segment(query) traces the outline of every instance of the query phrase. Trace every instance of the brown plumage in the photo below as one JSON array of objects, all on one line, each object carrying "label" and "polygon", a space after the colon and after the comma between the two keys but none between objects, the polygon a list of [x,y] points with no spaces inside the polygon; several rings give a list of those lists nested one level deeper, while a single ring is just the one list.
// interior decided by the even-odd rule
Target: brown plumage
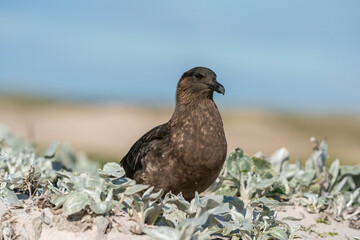
[{"label": "brown plumage", "polygon": [[193,198],[195,191],[201,192],[207,189],[216,179],[223,165],[226,156],[227,146],[222,120],[216,105],[213,100],[213,92],[225,93],[224,87],[216,81],[216,75],[212,70],[202,67],[196,67],[184,73],[178,83],[176,95],[176,104],[174,112],[170,120],[166,123],[158,126],[154,128],[141,137],[131,148],[121,162],[126,172],[126,176],[133,179],[138,183],[154,186],[156,190],[164,189],[165,192],[170,191],[175,194],[182,192],[184,198],[189,200]]}]

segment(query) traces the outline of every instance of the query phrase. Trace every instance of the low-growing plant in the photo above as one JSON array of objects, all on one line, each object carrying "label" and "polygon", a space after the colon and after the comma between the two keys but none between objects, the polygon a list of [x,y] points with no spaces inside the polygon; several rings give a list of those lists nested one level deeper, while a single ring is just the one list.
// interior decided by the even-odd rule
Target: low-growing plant
[{"label": "low-growing plant", "polygon": [[324,139],[320,144],[315,138],[311,138],[314,151],[304,165],[299,161],[295,163],[289,163],[289,152],[284,148],[277,150],[269,158],[259,153],[252,157],[248,156],[239,148],[231,151],[226,161],[223,169],[220,175],[216,181],[209,189],[210,192],[215,191],[219,194],[223,194],[231,196],[237,196],[247,204],[251,199],[259,197],[266,197],[283,201],[290,199],[307,208],[308,211],[315,212],[321,212],[326,211],[337,218],[349,219],[358,217],[360,210],[360,188],[359,190],[360,165],[356,166],[341,166],[338,159],[331,164],[330,168],[326,168],[326,162],[328,154],[328,146]]},{"label": "low-growing plant", "polygon": [[[277,150],[270,158],[257,153],[252,158],[238,148],[231,151],[217,180],[202,197],[196,194],[191,202],[186,201],[182,196],[169,193],[164,194],[162,190],[155,192],[153,188],[146,185],[137,184],[134,180],[125,177],[125,170],[117,163],[111,162],[104,165],[102,169],[93,172],[93,167],[87,167],[88,172],[80,171],[82,165],[92,165],[85,155],[72,152],[68,147],[53,143],[44,155],[39,155],[30,143],[14,137],[7,128],[0,127],[0,200],[6,204],[21,206],[22,202],[18,197],[20,193],[30,198],[39,198],[46,195],[54,210],[60,211],[66,216],[78,215],[119,217],[123,213],[133,219],[137,224],[133,232],[138,234],[145,233],[155,239],[208,239],[212,238],[233,239],[287,239],[292,236],[292,231],[286,223],[277,219],[276,208],[289,200],[305,207],[311,212],[326,212],[336,218],[354,220],[358,219],[360,214],[360,187],[357,180],[360,176],[360,165],[355,167],[341,166],[339,160],[335,161],[326,169],[327,145],[325,141],[320,144],[314,139],[314,151],[308,160],[303,164],[299,161],[290,164],[289,152],[284,148]],[[303,226],[302,231],[311,231]],[[325,235],[337,234],[329,232]]]}]

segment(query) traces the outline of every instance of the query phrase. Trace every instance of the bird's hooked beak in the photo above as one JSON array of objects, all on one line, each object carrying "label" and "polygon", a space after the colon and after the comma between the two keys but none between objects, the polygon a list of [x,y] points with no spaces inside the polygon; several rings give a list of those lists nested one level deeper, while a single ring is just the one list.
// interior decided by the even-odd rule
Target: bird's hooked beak
[{"label": "bird's hooked beak", "polygon": [[214,79],[212,82],[213,83],[208,84],[208,85],[210,88],[211,89],[215,91],[224,95],[225,93],[225,89],[223,85],[219,83]]}]

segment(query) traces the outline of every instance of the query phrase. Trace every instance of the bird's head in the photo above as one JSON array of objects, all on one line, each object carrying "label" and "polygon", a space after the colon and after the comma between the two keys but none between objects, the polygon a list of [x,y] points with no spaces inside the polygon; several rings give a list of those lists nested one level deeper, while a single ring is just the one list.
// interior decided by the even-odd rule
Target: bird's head
[{"label": "bird's head", "polygon": [[183,95],[189,97],[191,96],[196,97],[207,97],[212,99],[213,93],[215,91],[224,95],[225,93],[225,88],[221,84],[217,82],[216,78],[216,74],[211,70],[207,68],[203,67],[196,67],[191,69],[184,73],[178,83],[177,92],[177,97],[181,97],[178,95]]}]

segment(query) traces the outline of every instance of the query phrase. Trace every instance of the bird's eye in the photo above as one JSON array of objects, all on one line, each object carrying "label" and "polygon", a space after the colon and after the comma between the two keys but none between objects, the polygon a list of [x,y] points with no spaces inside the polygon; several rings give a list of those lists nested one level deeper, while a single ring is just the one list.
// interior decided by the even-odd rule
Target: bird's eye
[{"label": "bird's eye", "polygon": [[203,75],[199,74],[196,74],[195,77],[199,79],[203,78]]}]

